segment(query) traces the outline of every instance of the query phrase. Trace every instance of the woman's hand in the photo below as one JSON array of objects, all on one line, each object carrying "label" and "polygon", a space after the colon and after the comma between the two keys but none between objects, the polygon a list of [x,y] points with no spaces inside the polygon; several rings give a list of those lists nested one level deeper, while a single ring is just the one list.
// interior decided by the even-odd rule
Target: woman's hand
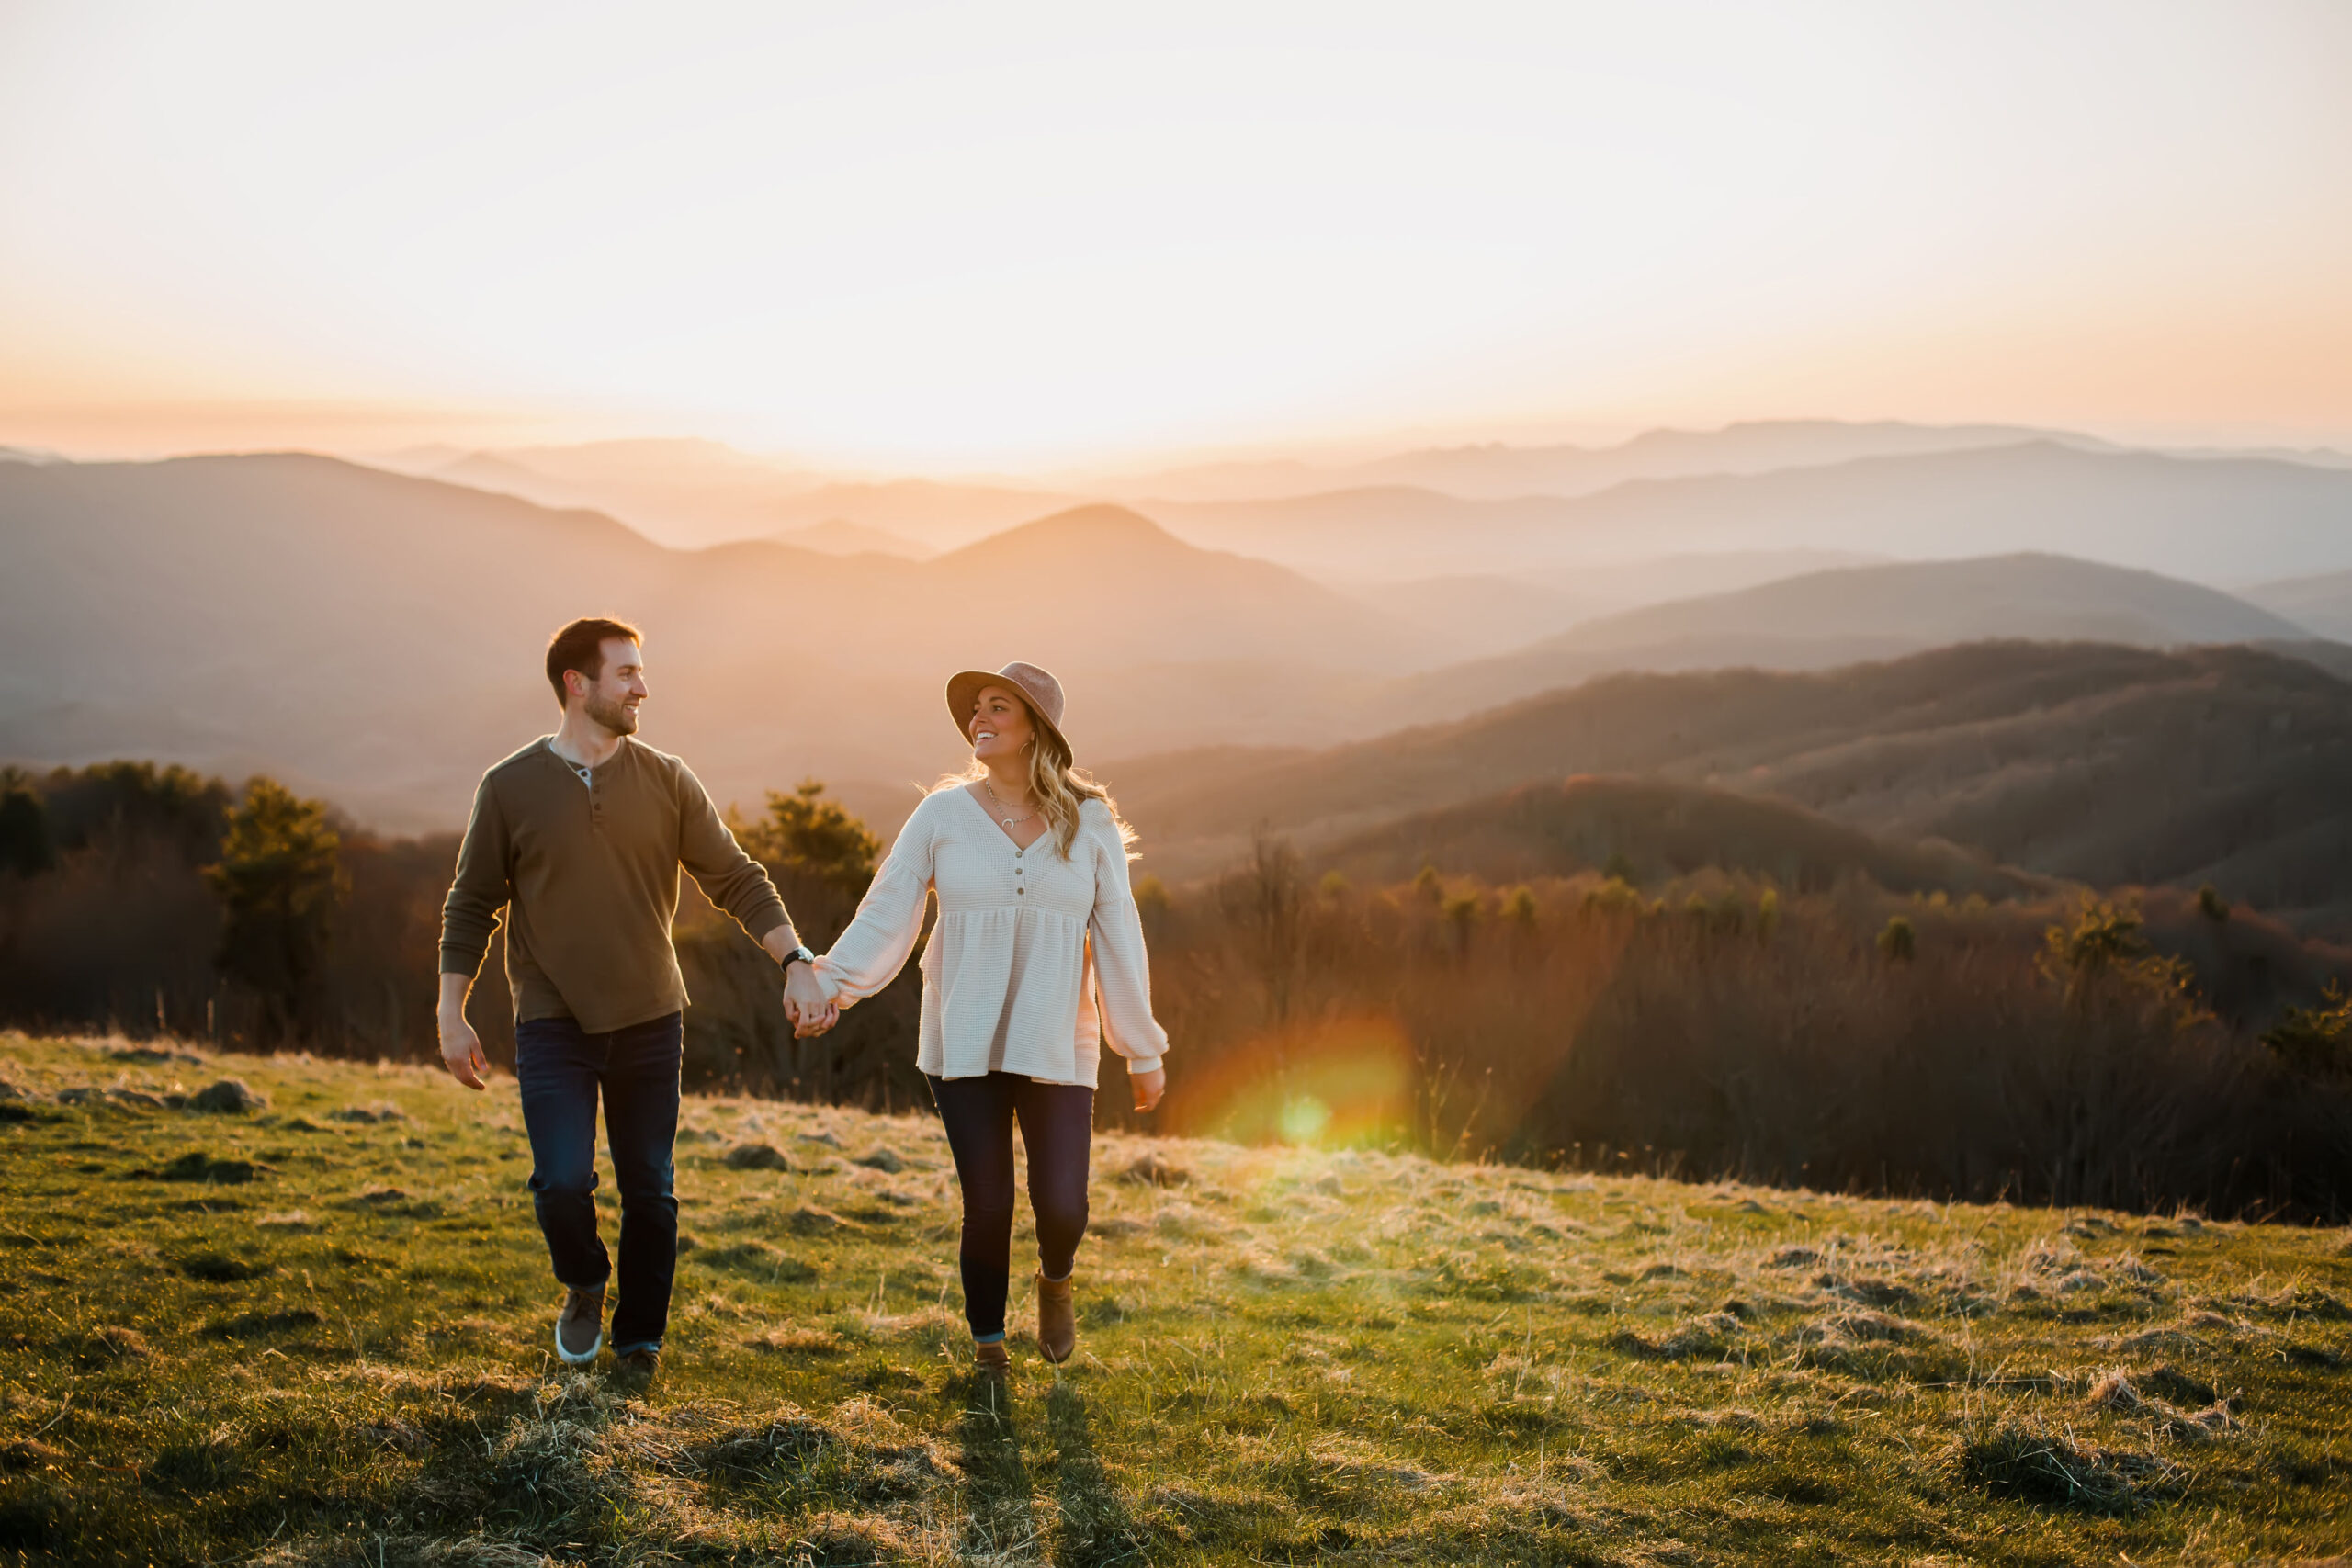
[{"label": "woman's hand", "polygon": [[1166,1082],[1165,1068],[1156,1068],[1147,1073],[1131,1075],[1129,1079],[1135,1110],[1139,1112],[1148,1112],[1155,1109],[1163,1097]]},{"label": "woman's hand", "polygon": [[784,1003],[788,1021],[795,1026],[796,1038],[805,1038],[823,1033],[838,1023],[839,1008],[828,998],[811,964],[795,960],[786,963]]}]

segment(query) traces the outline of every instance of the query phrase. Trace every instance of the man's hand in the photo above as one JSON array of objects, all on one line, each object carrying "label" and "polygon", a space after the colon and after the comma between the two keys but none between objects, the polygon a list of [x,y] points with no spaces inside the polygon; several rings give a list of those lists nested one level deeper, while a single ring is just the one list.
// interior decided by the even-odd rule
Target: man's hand
[{"label": "man's hand", "polygon": [[838,1021],[838,1009],[828,1000],[811,965],[802,961],[786,965],[784,1001],[788,1019],[795,1025],[796,1038],[805,1038],[830,1031]]},{"label": "man's hand", "polygon": [[1165,1068],[1156,1068],[1149,1072],[1141,1074],[1131,1074],[1129,1079],[1135,1110],[1139,1112],[1148,1112],[1155,1109],[1163,1097],[1166,1082]]},{"label": "man's hand", "polygon": [[445,1066],[458,1082],[477,1090],[484,1089],[489,1064],[477,1034],[465,1017],[465,1005],[472,976],[444,972],[440,976],[440,987],[436,1013],[440,1047]]},{"label": "man's hand", "polygon": [[476,1032],[463,1015],[462,1005],[455,1012],[445,1010],[438,1014],[438,1029],[442,1058],[447,1068],[458,1082],[476,1090],[483,1090],[489,1064]]}]

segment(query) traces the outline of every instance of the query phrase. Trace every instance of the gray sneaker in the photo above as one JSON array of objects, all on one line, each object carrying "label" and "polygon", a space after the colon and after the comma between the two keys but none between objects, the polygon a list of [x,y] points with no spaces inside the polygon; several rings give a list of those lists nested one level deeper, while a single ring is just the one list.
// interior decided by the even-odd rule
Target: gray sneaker
[{"label": "gray sneaker", "polygon": [[555,1332],[556,1345],[560,1357],[569,1364],[581,1367],[595,1361],[605,1341],[602,1318],[605,1292],[603,1288],[583,1289],[568,1287],[565,1303],[557,1321]]}]

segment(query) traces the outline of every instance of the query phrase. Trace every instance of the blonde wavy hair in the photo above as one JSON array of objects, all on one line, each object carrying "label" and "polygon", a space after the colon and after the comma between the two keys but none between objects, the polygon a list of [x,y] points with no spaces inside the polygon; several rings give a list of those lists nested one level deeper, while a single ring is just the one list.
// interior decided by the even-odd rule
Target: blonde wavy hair
[{"label": "blonde wavy hair", "polygon": [[[1032,743],[1028,748],[1028,789],[1056,841],[1057,853],[1068,861],[1079,828],[1080,809],[1085,799],[1100,800],[1106,806],[1130,861],[1136,859],[1135,829],[1124,819],[1107,789],[1089,774],[1073,767],[1070,753],[1023,695],[1022,702],[1032,727]],[[964,772],[943,778],[937,787],[961,787],[990,777],[987,765],[976,759]],[[1009,682],[1000,689],[1012,690]]]}]

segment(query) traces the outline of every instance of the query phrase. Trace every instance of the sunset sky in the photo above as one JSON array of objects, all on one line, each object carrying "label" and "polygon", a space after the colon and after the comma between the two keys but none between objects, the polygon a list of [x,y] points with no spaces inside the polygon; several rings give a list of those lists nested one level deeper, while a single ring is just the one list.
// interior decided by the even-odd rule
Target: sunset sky
[{"label": "sunset sky", "polygon": [[291,446],[343,449],[695,433],[828,466],[943,472],[1144,458],[1152,453],[1399,439],[1608,435],[1647,425],[1796,415],[2042,422],[2146,439],[2352,443],[2352,5],[2262,0],[1897,4],[817,6],[139,5],[0,0],[0,443],[104,454]]}]

